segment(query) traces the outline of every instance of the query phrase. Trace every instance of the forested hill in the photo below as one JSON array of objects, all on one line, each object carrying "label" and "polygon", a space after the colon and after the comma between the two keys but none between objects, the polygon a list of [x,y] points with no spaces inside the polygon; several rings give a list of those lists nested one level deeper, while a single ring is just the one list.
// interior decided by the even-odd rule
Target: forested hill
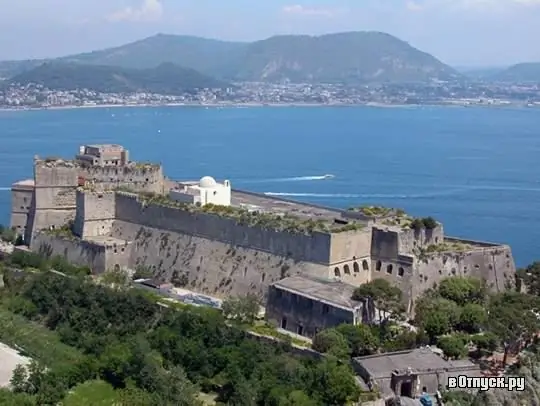
[{"label": "forested hill", "polygon": [[[457,71],[428,54],[391,35],[379,32],[349,32],[317,36],[298,35],[278,36],[249,43],[220,41],[189,36],[165,35],[161,34],[118,47],[59,58],[59,61],[85,64],[119,66],[124,68],[149,69],[166,62],[193,69],[207,75],[233,81],[276,81],[289,80],[295,82],[329,82],[356,83],[381,82],[423,82],[435,80],[453,80],[463,77]],[[37,61],[21,61],[19,65],[13,61],[9,65],[0,62],[0,73],[18,72],[36,65]]]},{"label": "forested hill", "polygon": [[540,83],[540,62],[536,63],[523,63],[514,65],[498,73],[491,78],[497,81],[517,83]]},{"label": "forested hill", "polygon": [[231,85],[198,72],[192,69],[179,67],[171,63],[164,63],[154,68],[137,70],[111,66],[93,65],[85,65],[76,63],[54,62],[48,62],[28,71],[19,74],[5,81],[4,84],[38,84],[53,90],[65,90],[88,89],[99,92],[108,93],[124,93],[143,92],[167,95],[177,95],[203,88],[225,88]]}]

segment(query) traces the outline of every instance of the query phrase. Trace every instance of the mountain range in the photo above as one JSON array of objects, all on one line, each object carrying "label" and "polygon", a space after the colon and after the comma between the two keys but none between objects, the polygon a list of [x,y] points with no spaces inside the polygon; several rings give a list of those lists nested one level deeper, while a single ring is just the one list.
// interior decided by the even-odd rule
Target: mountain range
[{"label": "mountain range", "polygon": [[220,88],[231,87],[228,83],[218,80],[192,69],[179,67],[171,63],[163,63],[153,68],[137,69],[114,66],[82,64],[62,61],[51,61],[42,64],[35,68],[21,73],[11,78],[7,83],[27,84],[31,83],[41,85],[50,89],[63,90],[90,89],[94,91],[105,93],[129,93],[142,92],[171,95],[178,95],[198,89],[209,88]]},{"label": "mountain range", "polygon": [[[51,76],[54,68],[64,72],[69,66],[70,72],[79,69],[84,71],[80,76],[91,74],[93,66],[100,66],[92,71],[97,75],[104,75],[105,67],[114,67],[115,73],[111,70],[109,74],[129,78],[127,88],[145,86],[143,77],[150,75],[152,69],[165,65],[169,74],[174,65],[178,75],[185,75],[190,79],[177,84],[187,88],[193,78],[193,86],[203,82],[225,85],[231,82],[251,81],[282,82],[282,81],[356,84],[390,82],[397,83],[466,80],[467,75],[456,70],[428,54],[391,35],[379,32],[347,32],[317,36],[297,35],[274,36],[264,40],[252,42],[232,42],[188,36],[159,34],[145,39],[117,47],[57,58],[51,61],[39,60],[13,61],[0,62],[0,77],[8,78],[9,82],[40,78],[42,74]],[[482,80],[511,80],[520,81],[525,73],[528,79],[540,81],[540,64],[528,64],[527,69],[514,67],[482,77]],[[136,69],[146,73],[135,74]]]},{"label": "mountain range", "polygon": [[[459,78],[460,74],[434,57],[415,48],[403,41],[388,34],[377,32],[349,32],[316,36],[299,35],[277,36],[254,42],[229,42],[196,37],[160,34],[118,47],[58,58],[53,61],[74,64],[109,66],[131,69],[149,69],[167,63],[195,70],[206,75],[230,81],[269,81],[362,83],[371,82],[422,82],[434,80],[453,80]],[[44,60],[0,62],[0,76],[8,78],[43,64]]]}]

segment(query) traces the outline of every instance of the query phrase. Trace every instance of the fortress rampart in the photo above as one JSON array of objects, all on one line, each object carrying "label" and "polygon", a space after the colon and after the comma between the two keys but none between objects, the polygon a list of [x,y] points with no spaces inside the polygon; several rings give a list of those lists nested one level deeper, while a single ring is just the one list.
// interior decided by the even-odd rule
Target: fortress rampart
[{"label": "fortress rampart", "polygon": [[[503,245],[445,237],[443,225],[430,218],[415,219],[398,210],[373,207],[343,210],[305,204],[286,199],[277,199],[251,192],[233,190],[231,206],[180,204],[164,197],[169,189],[181,190],[176,183],[164,178],[161,165],[127,163],[127,153],[119,146],[91,146],[81,152],[82,161],[35,160],[34,179],[13,184],[12,223],[25,237],[32,249],[48,255],[62,255],[77,264],[90,266],[97,274],[110,269],[135,268],[141,265],[152,269],[156,276],[182,286],[218,296],[252,292],[264,296],[269,285],[289,275],[300,274],[339,280],[358,286],[376,278],[385,278],[402,289],[411,311],[416,297],[448,276],[469,275],[485,279],[491,289],[500,291],[512,283],[515,267],[510,247]],[[56,232],[67,224],[71,224],[72,236]],[[213,189],[203,189],[210,196]]]},{"label": "fortress rampart", "polygon": [[141,192],[164,193],[165,183],[162,166],[158,164],[127,162],[128,152],[118,145],[95,146],[81,147],[81,152],[87,152],[72,160],[66,160],[58,158],[52,158],[40,159],[37,155],[34,159],[34,178],[31,186],[28,181],[14,183],[12,187],[12,214],[11,225],[24,237],[26,242],[30,244],[33,236],[40,230],[57,227],[75,220],[77,203],[76,190],[82,186],[90,186],[95,190],[109,190],[113,188],[128,187],[132,190]]},{"label": "fortress rampart", "polygon": [[322,264],[328,264],[330,253],[330,235],[318,232],[314,232],[310,235],[283,232],[252,226],[238,224],[237,220],[224,217],[214,214],[199,212],[193,212],[151,203],[147,205],[135,195],[119,192],[116,196],[116,219],[121,221],[171,232],[182,233],[194,236],[222,242],[234,246],[240,246],[298,260]]}]

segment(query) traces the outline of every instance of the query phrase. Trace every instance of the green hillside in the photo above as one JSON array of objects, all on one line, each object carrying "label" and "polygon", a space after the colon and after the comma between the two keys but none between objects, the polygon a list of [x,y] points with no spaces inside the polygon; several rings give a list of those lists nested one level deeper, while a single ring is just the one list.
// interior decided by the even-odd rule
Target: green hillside
[{"label": "green hillside", "polygon": [[[239,81],[279,81],[283,80],[321,82],[409,82],[459,79],[461,75],[429,54],[422,52],[403,41],[388,34],[376,32],[350,32],[317,36],[294,35],[290,36],[276,36],[265,40],[248,43],[221,41],[188,36],[165,35],[161,34],[118,47],[60,58],[62,62],[115,66],[132,69],[143,69],[152,68],[166,62],[193,69],[210,76]],[[20,68],[11,64],[11,69]],[[3,66],[0,62],[0,73]]]},{"label": "green hillside", "polygon": [[535,63],[522,63],[514,65],[499,73],[493,76],[493,79],[499,81],[503,82],[524,83],[529,82],[540,83],[540,62]]},{"label": "green hillside", "polygon": [[15,76],[6,81],[5,85],[14,83],[25,84],[33,83],[42,85],[50,89],[61,90],[89,89],[100,92],[124,93],[143,92],[172,95],[176,95],[202,88],[222,88],[230,86],[226,83],[202,74],[192,69],[182,68],[170,63],[164,63],[154,68],[137,70],[110,66],[81,64],[60,62],[49,62]]}]

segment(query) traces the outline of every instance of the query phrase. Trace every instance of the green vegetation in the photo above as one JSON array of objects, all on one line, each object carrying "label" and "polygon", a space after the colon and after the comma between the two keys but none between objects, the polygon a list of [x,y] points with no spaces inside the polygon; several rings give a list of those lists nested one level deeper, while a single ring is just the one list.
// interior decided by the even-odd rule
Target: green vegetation
[{"label": "green vegetation", "polygon": [[[352,207],[348,209],[349,211],[360,212],[366,216],[376,218],[380,217],[384,217],[392,215],[397,215],[398,210],[386,207],[378,206],[362,206],[358,207]],[[400,215],[404,215],[404,211],[399,210]]]},{"label": "green vegetation", "polygon": [[[0,339],[9,344],[18,344],[37,360],[27,368],[18,368],[13,380],[14,392],[0,391],[1,404],[54,405],[61,401],[66,405],[101,405],[111,401],[118,406],[149,405],[201,405],[199,391],[217,394],[217,405],[343,405],[358,398],[359,394],[351,369],[333,359],[318,361],[293,355],[287,343],[264,343],[250,337],[243,329],[230,325],[218,310],[185,306],[161,307],[149,296],[136,289],[111,289],[83,278],[65,277],[49,272],[26,273],[18,276],[6,266],[4,272],[5,285],[0,294],[0,320],[3,324]],[[250,322],[254,319],[255,303],[248,297],[240,300],[230,300],[230,320],[234,323]],[[48,260],[39,261],[29,253],[26,261],[19,258],[16,262],[46,267]]]},{"label": "green vegetation", "polygon": [[[77,266],[70,263],[63,257],[59,256],[56,256],[48,258],[44,256],[35,253],[23,251],[16,251],[3,263],[6,268],[10,267],[27,270],[44,271],[55,271],[70,276],[86,276],[91,274],[91,268],[84,266]],[[4,279],[5,283],[10,283],[9,278],[9,274],[4,274]]]},{"label": "green vegetation", "polygon": [[209,88],[223,88],[231,86],[225,83],[204,75],[191,69],[183,68],[169,63],[165,63],[151,69],[139,70],[110,66],[88,65],[60,62],[48,62],[31,70],[19,74],[9,79],[6,84],[16,83],[21,85],[32,84],[38,84],[53,90],[70,90],[87,89],[104,93],[125,93],[144,92],[171,95],[178,95],[198,89]]},{"label": "green vegetation", "polygon": [[[384,280],[377,279],[358,288],[354,292],[353,299],[370,298],[379,309],[386,312],[386,317],[381,318],[382,324],[375,326],[353,325],[344,325],[321,331],[313,338],[313,348],[323,353],[345,360],[355,356],[415,348],[427,344],[437,345],[449,359],[458,359],[468,356],[479,358],[491,355],[495,351],[501,351],[504,355],[503,365],[506,363],[510,349],[530,345],[540,328],[540,321],[536,315],[540,308],[540,296],[510,291],[499,293],[490,293],[482,280],[470,277],[450,277],[442,280],[436,288],[426,292],[416,303],[414,324],[416,328],[416,332],[400,326],[397,322],[403,317],[403,310],[401,292]],[[540,279],[540,267],[535,266],[536,284]]]},{"label": "green vegetation", "polygon": [[416,218],[412,220],[409,226],[411,228],[415,230],[419,230],[424,229],[429,230],[434,229],[438,226],[438,222],[432,217],[426,217],[424,218]]},{"label": "green vegetation", "polygon": [[457,241],[448,241],[444,241],[436,244],[431,244],[427,246],[421,247],[414,247],[413,251],[417,257],[421,260],[426,259],[430,254],[450,252],[464,252],[473,250],[474,248],[472,245],[465,243]]},{"label": "green vegetation", "polygon": [[63,406],[110,406],[115,404],[120,401],[119,393],[114,390],[113,386],[106,382],[101,380],[92,380],[76,385],[63,401]]},{"label": "green vegetation", "polygon": [[[442,80],[459,79],[461,75],[429,54],[422,52],[397,38],[387,34],[376,32],[351,32],[318,36],[294,35],[278,36],[250,43],[227,42],[186,36],[158,35],[118,47],[56,59],[57,62],[115,66],[130,69],[149,69],[167,62],[195,70],[214,77],[220,77],[236,81],[277,81],[288,79],[294,82],[336,82],[352,84],[363,82],[415,82],[435,79]],[[0,72],[19,72],[36,67],[45,61],[22,61],[18,63],[0,64]],[[100,74],[105,83],[112,81],[110,76]],[[268,72],[267,66],[274,66],[273,72]],[[111,83],[118,87],[118,80]]]},{"label": "green vegetation", "polygon": [[[361,230],[366,226],[361,223],[354,222],[347,224],[340,224],[332,222],[328,220],[314,220],[310,218],[300,218],[287,213],[282,215],[274,213],[267,213],[249,210],[233,206],[224,206],[211,204],[207,204],[203,206],[174,201],[167,196],[149,193],[139,193],[138,196],[143,205],[147,206],[153,204],[184,210],[193,213],[198,212],[212,214],[233,219],[240,225],[246,225],[252,227],[259,227],[272,230],[309,235],[314,232],[333,233]],[[117,190],[121,192],[127,190]]]},{"label": "green vegetation", "polygon": [[[372,300],[379,313],[379,319],[382,320],[387,319],[393,315],[395,317],[405,311],[402,301],[402,292],[398,287],[394,286],[384,279],[375,279],[372,281],[364,284],[354,290],[352,298],[354,300],[361,300],[365,298]],[[387,315],[383,317],[383,311]]]},{"label": "green vegetation", "polygon": [[248,295],[244,297],[232,297],[223,301],[222,308],[223,316],[227,319],[232,320],[237,323],[242,324],[246,323],[250,325],[254,323],[257,318],[260,308],[257,296],[253,295]]},{"label": "green vegetation", "polygon": [[0,240],[6,242],[11,243],[15,243],[17,239],[17,237],[16,233],[13,229],[9,228],[6,227],[0,224]]}]

